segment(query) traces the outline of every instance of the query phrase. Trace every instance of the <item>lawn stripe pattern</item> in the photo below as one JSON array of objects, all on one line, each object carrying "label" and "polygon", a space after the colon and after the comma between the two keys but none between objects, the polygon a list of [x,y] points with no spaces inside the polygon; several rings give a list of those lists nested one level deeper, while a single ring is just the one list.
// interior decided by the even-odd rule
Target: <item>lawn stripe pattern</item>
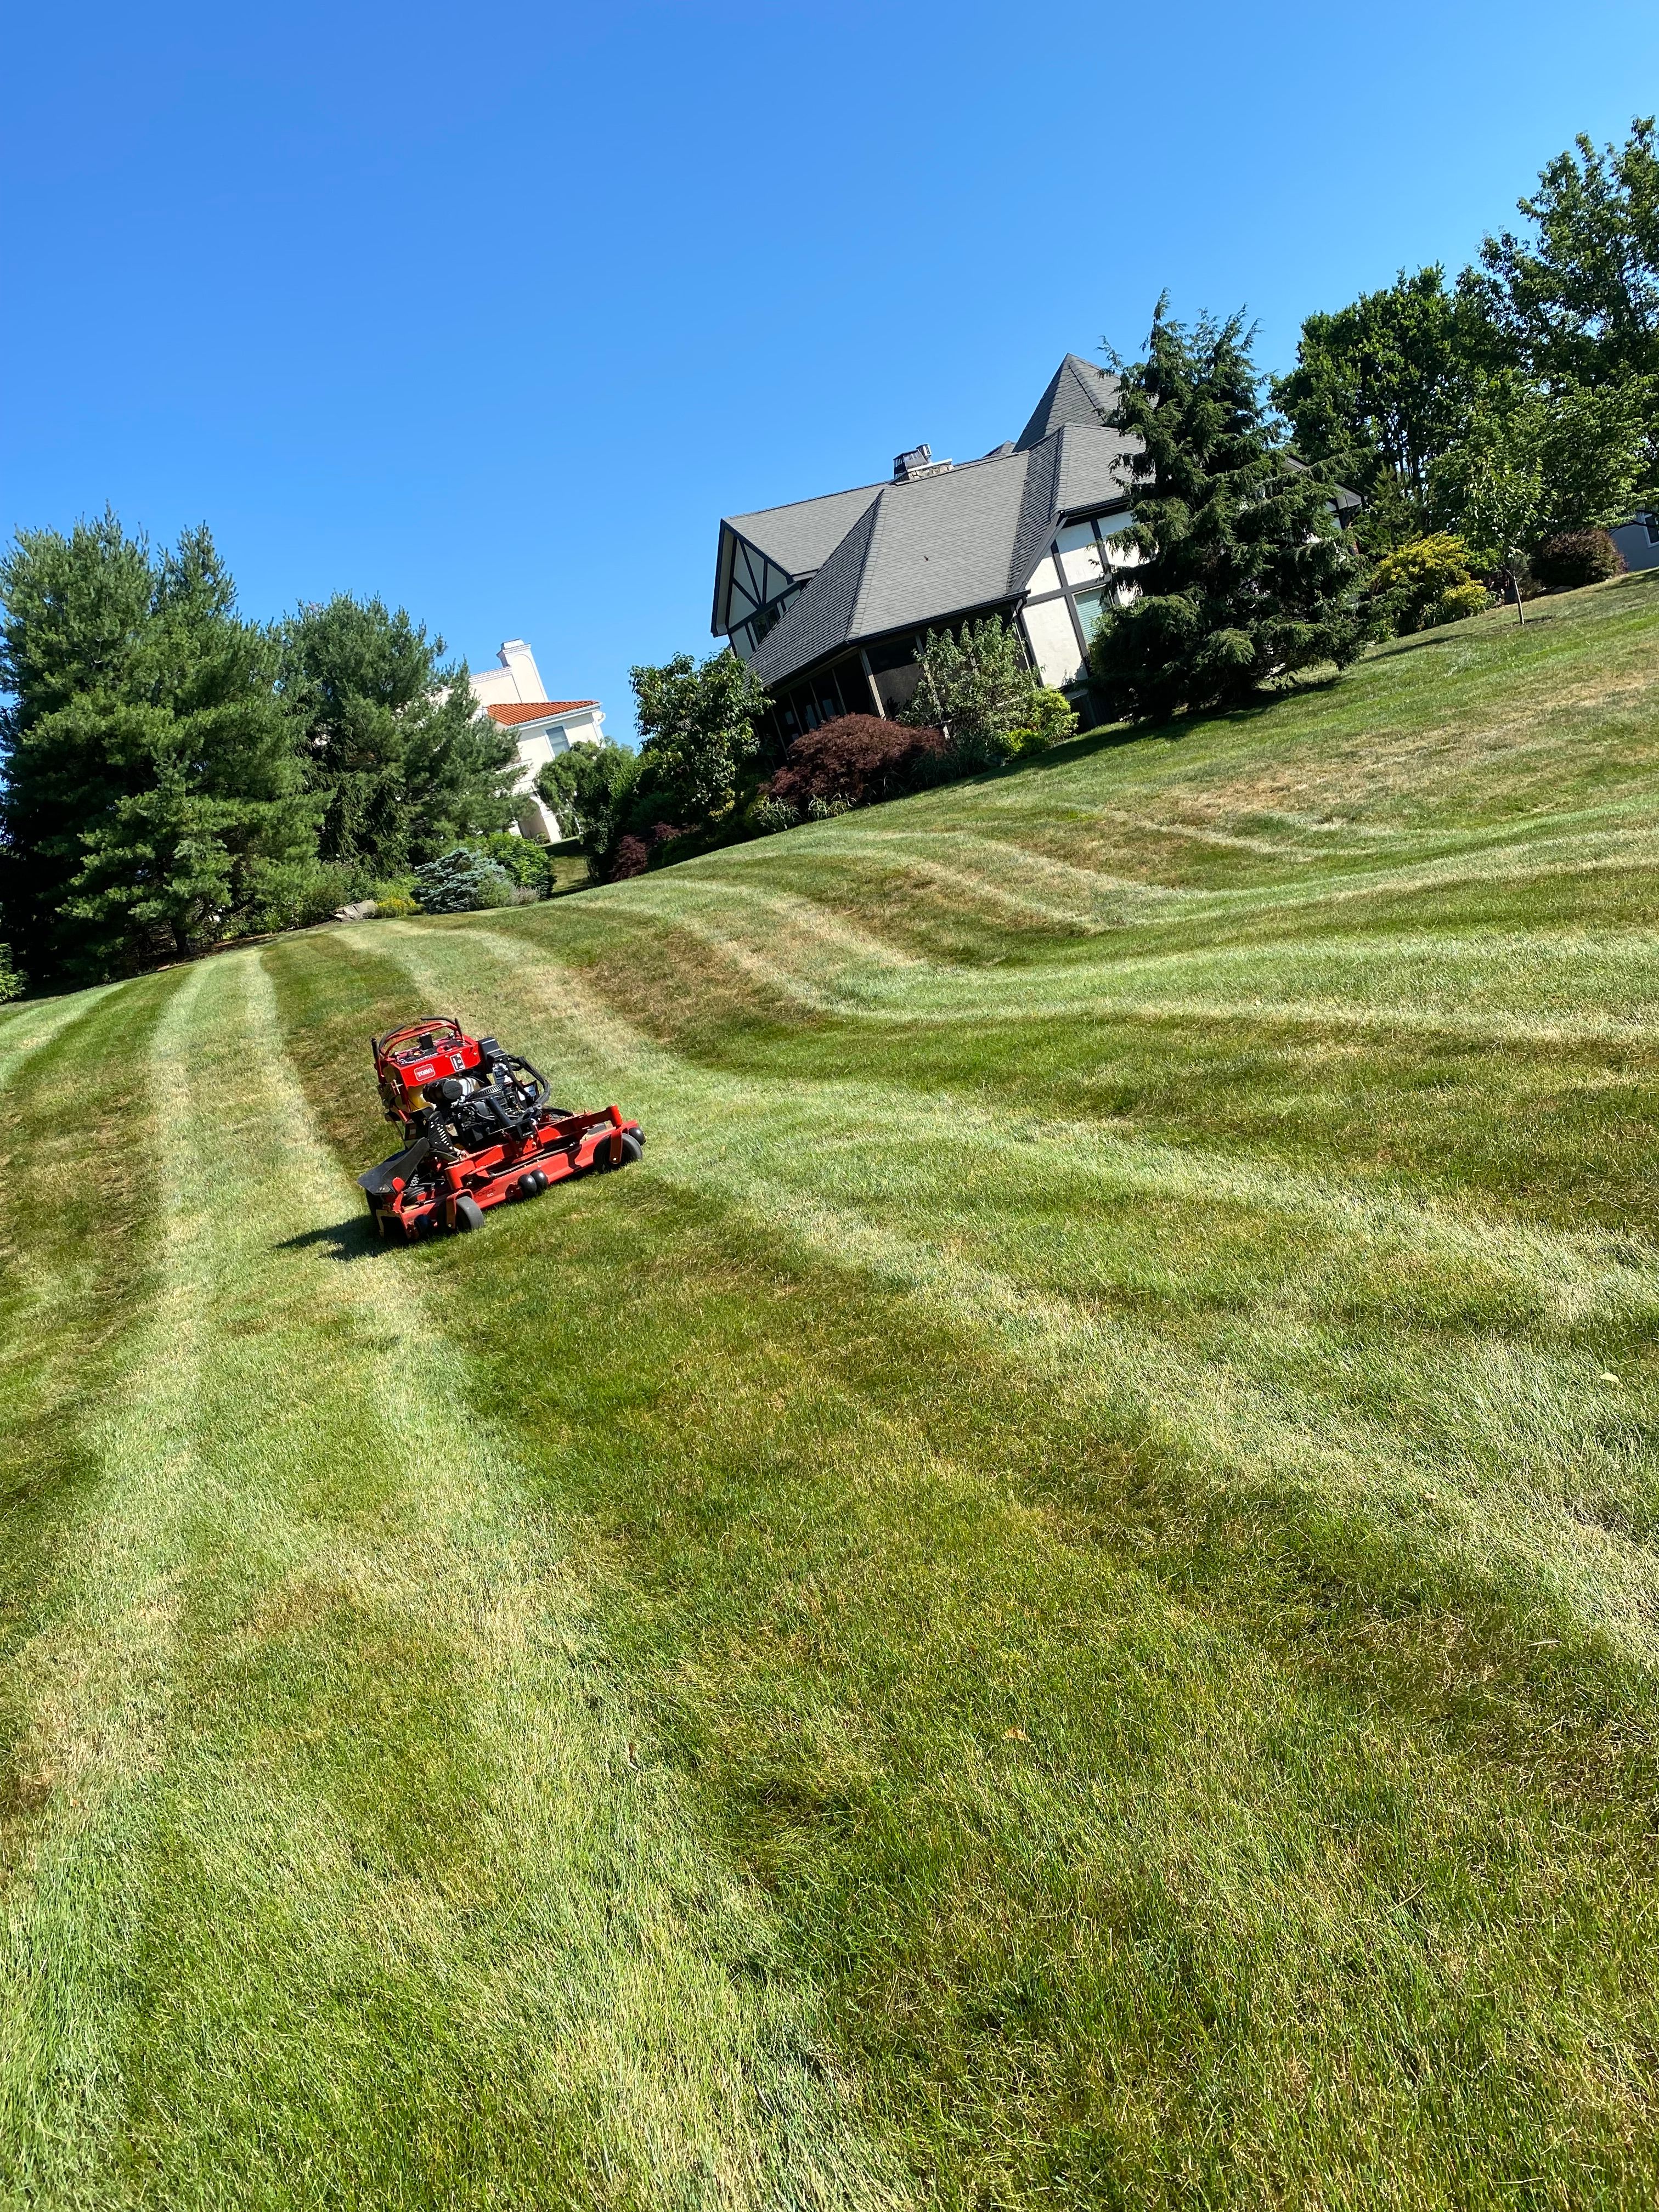
[{"label": "lawn stripe pattern", "polygon": [[[459,1455],[452,1365],[414,1301],[333,1255],[343,1179],[308,1135],[304,1103],[260,1051],[275,1026],[258,960],[244,955],[191,971],[155,1034],[155,1112],[172,1139],[163,1279],[125,1389],[93,1427],[106,1480],[64,1566],[74,1595],[27,1662],[36,1688],[32,1764],[52,1795],[14,1892],[6,2138],[25,2194],[103,2201],[119,2177],[167,2203],[222,2203],[282,2179],[312,2202],[888,2204],[891,2201],[800,2008],[767,1972],[764,1918],[677,1824],[672,1785],[638,1754],[555,1526],[514,1510],[520,1483],[484,1424],[470,1420]],[[325,1369],[306,1361],[316,1330],[335,1350]]]},{"label": "lawn stripe pattern", "polygon": [[[5,1565],[7,1977],[0,1997],[0,2175],[18,2203],[647,2206],[1647,2206],[1659,2188],[1659,1891],[1651,1850],[1659,1593],[1659,1191],[1653,1180],[1658,592],[1640,579],[1554,604],[1522,633],[1492,620],[1414,642],[1263,712],[1124,745],[1091,740],[1027,768],[535,908],[322,931],[0,1020],[0,1122],[61,1202],[0,1225],[16,1539]],[[350,1178],[387,1145],[367,1067],[370,1030],[447,1010],[540,1059],[572,1104],[620,1103],[646,1123],[645,1162],[492,1216],[483,1234],[394,1251],[368,1240]],[[101,1209],[86,1194],[108,1150],[83,1112],[101,1077],[108,1109],[149,1140]]]}]

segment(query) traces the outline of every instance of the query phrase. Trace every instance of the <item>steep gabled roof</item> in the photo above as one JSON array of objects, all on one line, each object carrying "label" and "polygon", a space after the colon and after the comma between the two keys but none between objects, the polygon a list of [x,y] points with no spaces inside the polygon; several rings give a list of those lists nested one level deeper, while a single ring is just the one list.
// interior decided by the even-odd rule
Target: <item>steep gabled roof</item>
[{"label": "steep gabled roof", "polygon": [[862,514],[872,504],[884,487],[876,483],[753,513],[725,518],[725,524],[769,557],[779,568],[798,579],[819,568]]},{"label": "steep gabled roof", "polygon": [[1029,450],[1063,427],[1091,428],[1102,427],[1115,399],[1120,380],[1116,376],[1076,355],[1068,353],[1056,371],[1017,443],[1019,450]]},{"label": "steep gabled roof", "polygon": [[757,648],[750,665],[763,684],[775,685],[836,650],[890,633],[941,623],[970,610],[994,606],[1019,596],[1063,517],[1070,512],[1100,508],[1126,496],[1126,459],[1139,442],[1096,423],[1090,428],[1064,426],[1032,450],[1012,452],[934,477],[884,486]]}]

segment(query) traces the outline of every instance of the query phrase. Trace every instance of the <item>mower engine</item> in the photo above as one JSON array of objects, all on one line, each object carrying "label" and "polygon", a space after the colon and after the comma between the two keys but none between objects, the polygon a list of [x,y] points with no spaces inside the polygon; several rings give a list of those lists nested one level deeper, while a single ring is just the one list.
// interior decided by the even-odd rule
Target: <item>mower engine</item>
[{"label": "mower engine", "polygon": [[413,1238],[439,1229],[465,1231],[480,1225],[488,1207],[537,1196],[556,1181],[623,1166],[642,1158],[644,1139],[637,1121],[625,1121],[617,1106],[583,1114],[549,1104],[550,1086],[531,1062],[503,1050],[494,1037],[470,1038],[453,1017],[431,1018],[372,1040],[374,1069],[388,1119],[401,1127],[407,1139],[402,1149],[358,1178],[379,1235]]}]

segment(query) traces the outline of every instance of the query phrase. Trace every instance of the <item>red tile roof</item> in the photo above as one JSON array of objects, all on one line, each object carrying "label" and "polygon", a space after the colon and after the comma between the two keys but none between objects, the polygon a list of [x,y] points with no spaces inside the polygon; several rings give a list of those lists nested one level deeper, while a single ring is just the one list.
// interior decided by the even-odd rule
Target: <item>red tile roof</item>
[{"label": "red tile roof", "polygon": [[509,726],[553,718],[576,709],[595,706],[599,702],[591,700],[548,701],[489,705],[488,714],[500,724]]}]

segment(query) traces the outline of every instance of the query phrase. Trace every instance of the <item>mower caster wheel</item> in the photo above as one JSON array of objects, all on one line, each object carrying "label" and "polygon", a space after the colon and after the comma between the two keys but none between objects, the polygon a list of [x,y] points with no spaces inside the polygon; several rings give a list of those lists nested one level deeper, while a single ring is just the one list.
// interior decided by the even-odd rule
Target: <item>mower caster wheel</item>
[{"label": "mower caster wheel", "polygon": [[469,1194],[464,1194],[455,1200],[453,1225],[456,1232],[469,1232],[483,1226],[484,1216],[476,1200]]},{"label": "mower caster wheel", "polygon": [[533,1170],[526,1173],[520,1180],[516,1187],[517,1194],[520,1199],[528,1200],[539,1195],[549,1187],[549,1179],[544,1171]]},{"label": "mower caster wheel", "polygon": [[625,1166],[639,1163],[643,1158],[643,1146],[641,1139],[630,1131],[623,1131],[622,1137],[622,1150],[619,1165]]}]

